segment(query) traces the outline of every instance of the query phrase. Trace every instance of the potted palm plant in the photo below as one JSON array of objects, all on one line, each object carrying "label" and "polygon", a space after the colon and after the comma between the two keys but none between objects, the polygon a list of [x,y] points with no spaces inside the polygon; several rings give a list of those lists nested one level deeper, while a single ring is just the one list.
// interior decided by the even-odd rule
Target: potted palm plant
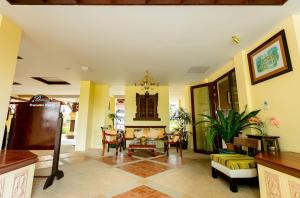
[{"label": "potted palm plant", "polygon": [[187,149],[188,147],[188,141],[189,133],[186,129],[186,126],[191,123],[191,118],[190,114],[185,111],[184,108],[180,107],[176,110],[175,110],[171,116],[171,120],[173,120],[177,121],[178,126],[178,130],[181,131],[182,131],[182,149]]},{"label": "potted palm plant", "polygon": [[251,122],[250,119],[251,118],[255,117],[260,111],[261,110],[252,111],[248,113],[246,113],[247,107],[246,105],[244,112],[240,113],[234,110],[230,110],[227,116],[225,116],[223,112],[219,110],[217,111],[216,116],[217,118],[212,117],[207,115],[201,114],[199,114],[207,119],[204,120],[197,123],[201,123],[205,122],[209,123],[208,129],[206,135],[207,140],[207,144],[211,146],[215,146],[215,138],[218,134],[225,142],[228,150],[234,150],[233,142],[233,138],[238,135],[238,134],[244,130],[252,128],[259,130],[260,130],[256,123]]},{"label": "potted palm plant", "polygon": [[115,122],[116,120],[120,120],[120,117],[115,113],[111,113],[107,115],[109,116],[108,117],[112,122],[112,129],[116,128],[115,127]]}]

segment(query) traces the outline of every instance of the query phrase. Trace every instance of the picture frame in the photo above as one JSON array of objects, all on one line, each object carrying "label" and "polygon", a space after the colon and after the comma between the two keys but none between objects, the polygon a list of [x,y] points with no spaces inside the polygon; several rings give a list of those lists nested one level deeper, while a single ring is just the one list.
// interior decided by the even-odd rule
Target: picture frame
[{"label": "picture frame", "polygon": [[284,74],[293,70],[286,38],[285,30],[282,30],[276,34],[272,37],[256,48],[249,53],[248,54],[248,62],[250,74],[252,85],[265,81],[278,76]]}]

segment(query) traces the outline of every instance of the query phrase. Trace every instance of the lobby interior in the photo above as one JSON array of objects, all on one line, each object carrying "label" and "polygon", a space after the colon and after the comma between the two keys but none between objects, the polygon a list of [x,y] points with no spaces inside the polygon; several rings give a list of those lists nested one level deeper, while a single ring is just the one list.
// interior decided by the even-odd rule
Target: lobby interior
[{"label": "lobby interior", "polygon": [[[300,173],[299,118],[300,96],[297,88],[300,82],[300,2],[296,0],[258,0],[170,1],[149,0],[145,1],[107,0],[1,0],[0,8],[0,141],[2,148],[0,158],[0,198],[16,197],[99,198],[119,197],[148,198],[154,197],[193,198],[205,197],[220,198],[238,197],[249,198],[263,197],[286,198],[297,198],[300,194]],[[209,145],[209,133],[215,132],[207,124],[210,115],[222,124],[221,112],[227,119],[233,112],[242,117],[256,110],[260,112],[244,120],[245,127],[227,141],[225,136],[218,132]],[[233,164],[227,159],[222,161],[221,156],[233,155],[248,164]],[[41,134],[49,137],[32,136],[37,124],[26,124],[34,121],[40,124],[38,130],[45,129]],[[179,110],[183,110],[189,121],[178,120]],[[57,177],[49,186],[45,187],[51,174]],[[39,104],[45,104],[41,114],[29,108],[41,108]],[[49,104],[59,104],[57,114],[50,113],[55,107]],[[229,149],[229,142],[241,148]],[[54,122],[54,129],[50,134],[49,130]],[[39,140],[50,140],[50,144]],[[56,120],[52,123],[52,115]]]}]

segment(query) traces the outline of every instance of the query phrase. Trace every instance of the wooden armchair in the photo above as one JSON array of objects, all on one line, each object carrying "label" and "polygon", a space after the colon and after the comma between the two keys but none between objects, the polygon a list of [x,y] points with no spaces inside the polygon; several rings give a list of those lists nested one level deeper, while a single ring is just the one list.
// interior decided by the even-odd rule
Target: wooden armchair
[{"label": "wooden armchair", "polygon": [[107,152],[109,152],[109,147],[110,149],[111,145],[115,145],[116,151],[116,155],[118,155],[118,153],[119,149],[121,153],[123,146],[123,142],[124,136],[123,138],[123,133],[118,133],[117,131],[113,130],[109,130],[105,127],[101,127],[102,131],[102,143],[103,145],[102,156],[104,156],[106,144],[107,146]]},{"label": "wooden armchair", "polygon": [[182,131],[178,131],[180,132],[175,132],[171,134],[165,134],[164,148],[164,152],[169,156],[169,148],[172,146],[176,146],[177,154],[179,149],[180,153],[181,158],[182,156]]}]

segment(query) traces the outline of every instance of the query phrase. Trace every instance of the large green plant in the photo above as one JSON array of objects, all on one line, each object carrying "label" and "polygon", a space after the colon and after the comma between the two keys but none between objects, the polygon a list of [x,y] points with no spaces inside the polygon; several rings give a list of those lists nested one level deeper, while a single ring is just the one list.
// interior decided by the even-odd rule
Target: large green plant
[{"label": "large green plant", "polygon": [[225,142],[228,143],[232,143],[234,137],[238,135],[238,133],[250,128],[253,128],[259,130],[256,123],[250,123],[249,119],[256,116],[260,111],[261,110],[252,111],[248,113],[246,113],[247,107],[246,105],[244,112],[240,113],[234,110],[230,110],[227,116],[225,116],[223,112],[218,110],[216,115],[217,119],[211,116],[200,114],[202,116],[206,119],[197,123],[209,123],[208,129],[206,134],[207,142],[208,145],[214,145],[215,137],[219,134]]},{"label": "large green plant", "polygon": [[183,140],[187,141],[189,132],[186,130],[186,126],[191,123],[191,117],[189,113],[184,110],[184,108],[180,107],[178,109],[173,112],[170,118],[172,120],[173,120],[177,121],[178,125],[178,130],[183,132]]}]

